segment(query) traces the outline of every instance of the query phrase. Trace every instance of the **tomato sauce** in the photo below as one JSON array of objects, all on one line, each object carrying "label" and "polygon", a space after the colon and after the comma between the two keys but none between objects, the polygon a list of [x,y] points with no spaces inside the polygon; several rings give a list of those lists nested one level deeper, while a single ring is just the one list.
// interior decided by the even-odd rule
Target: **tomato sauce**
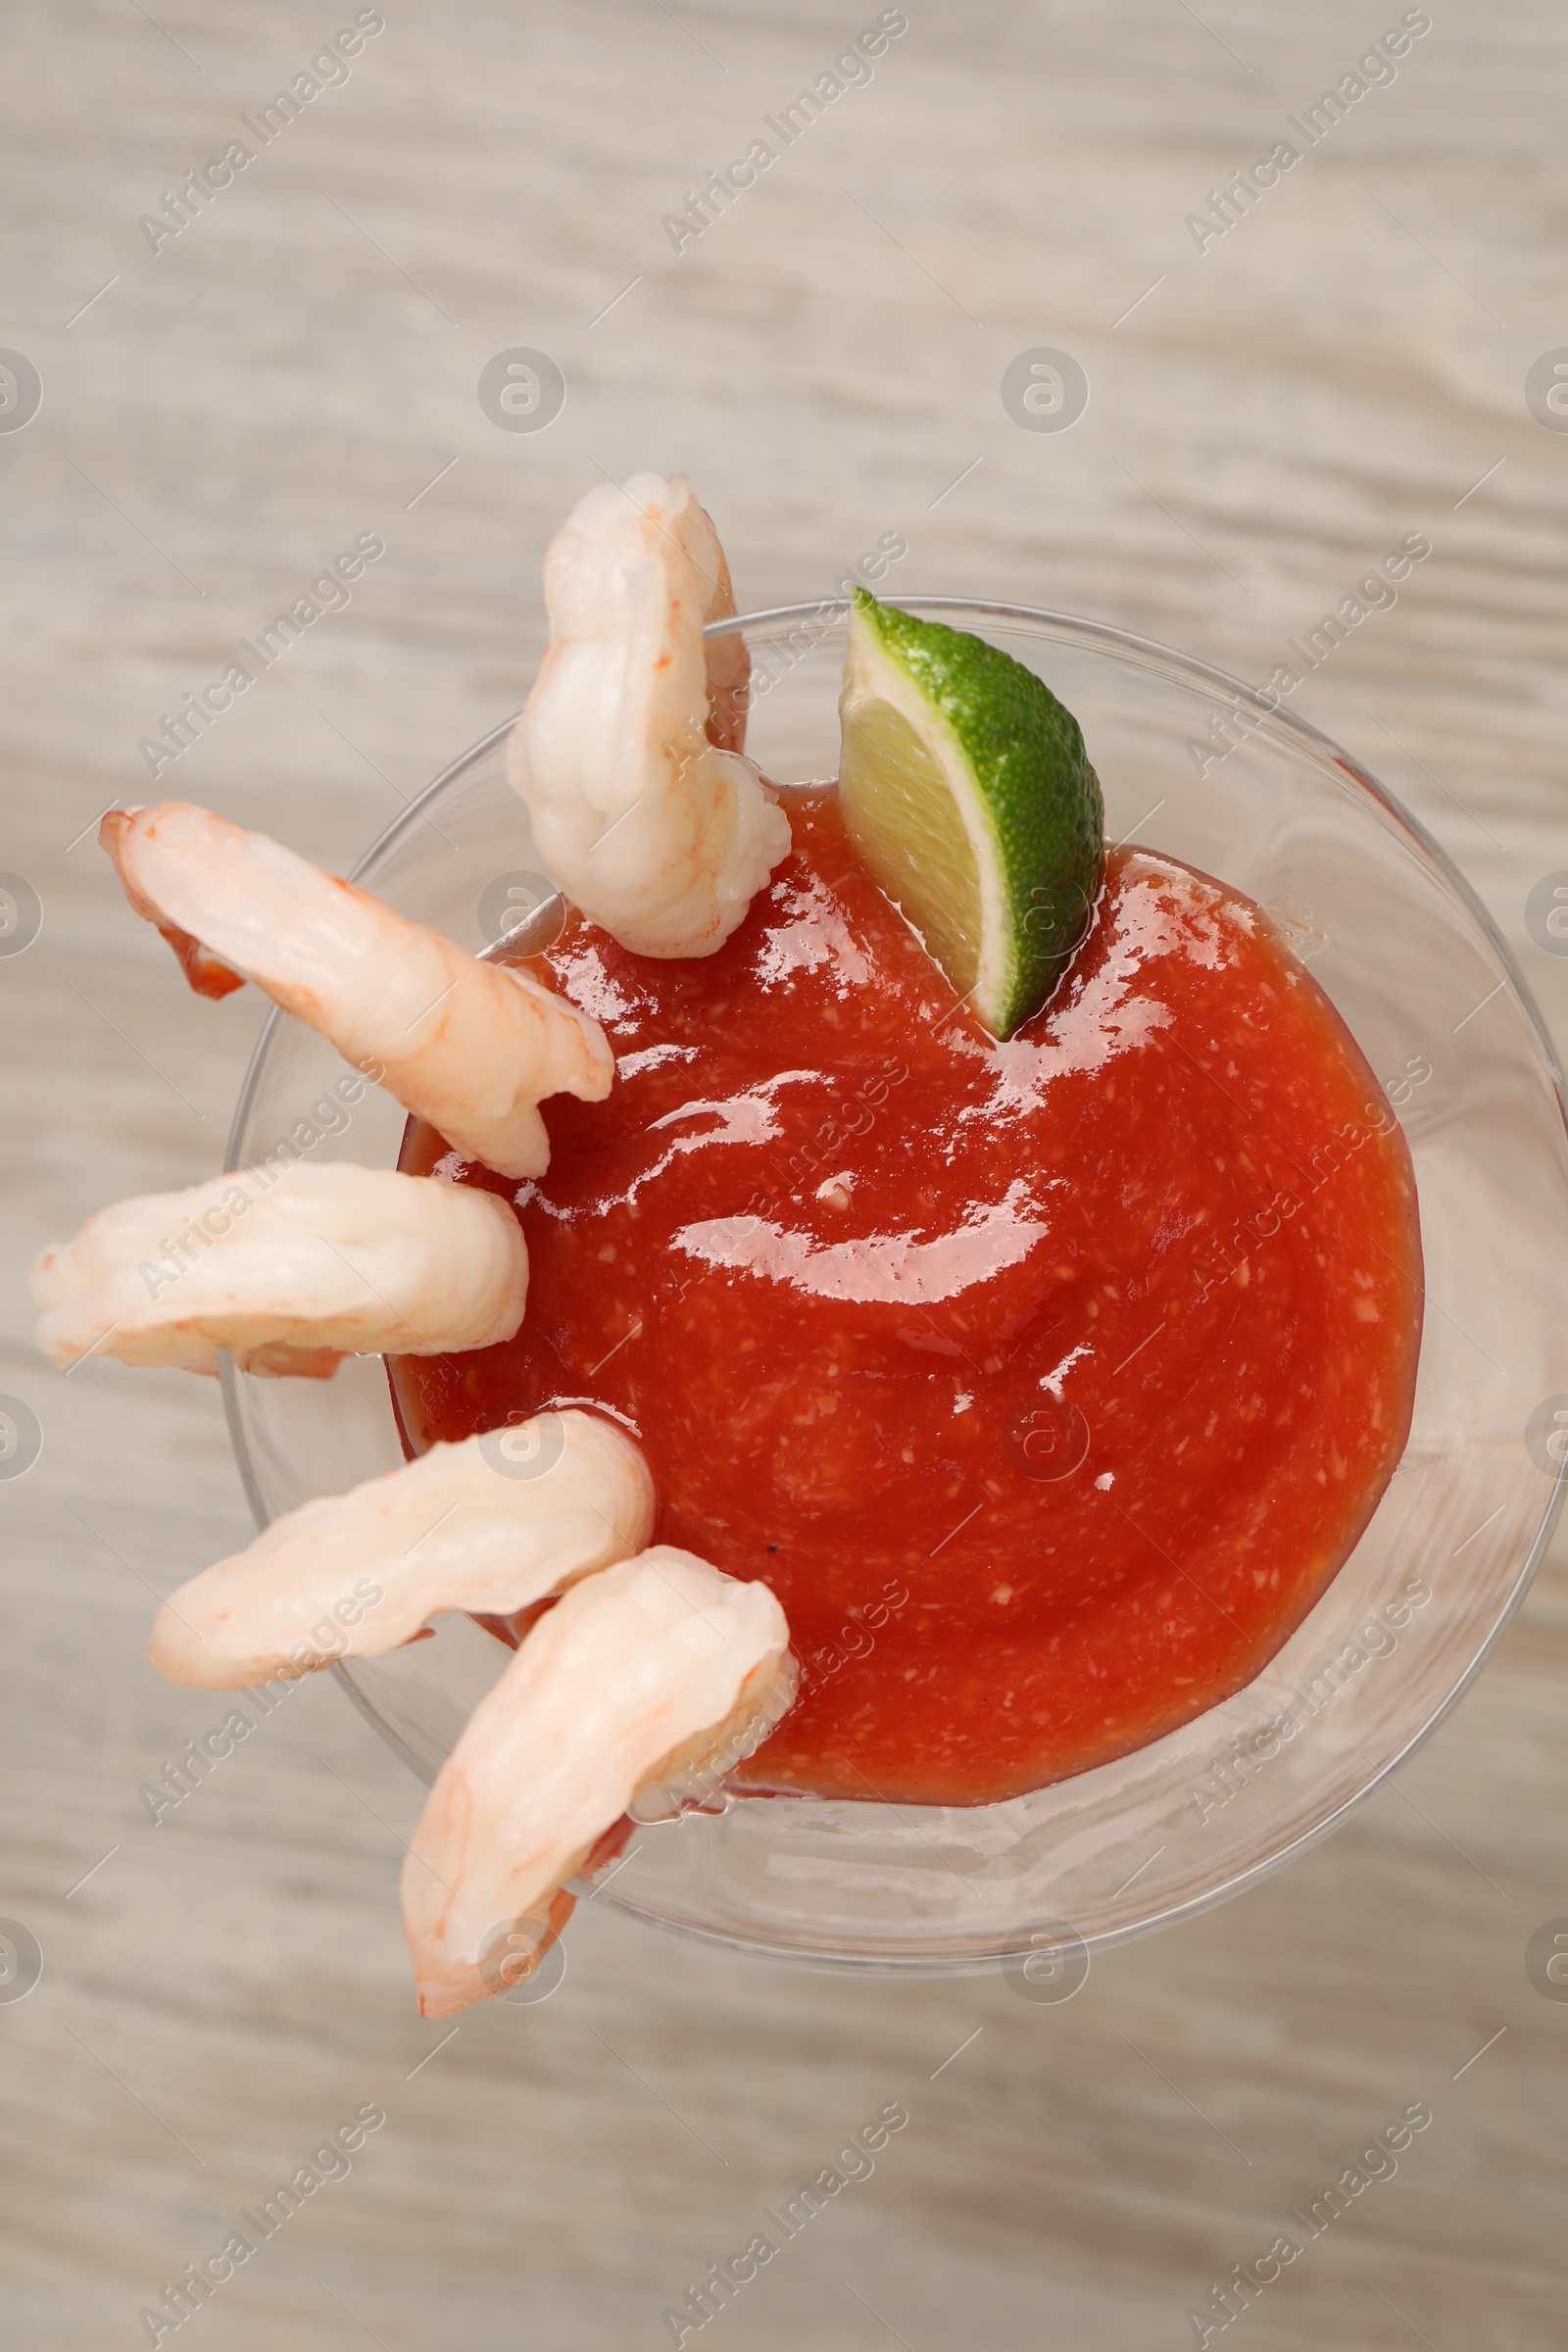
[{"label": "tomato sauce", "polygon": [[1136,851],[1112,854],[1093,928],[1054,1000],[1006,1046],[990,1040],[856,860],[830,795],[791,803],[796,848],[723,950],[705,960],[637,958],[578,917],[531,967],[605,1023],[618,1077],[606,1102],[547,1102],[553,1159],[545,1179],[515,1188],[411,1126],[402,1164],[514,1197],[532,1258],[526,1318],[514,1341],[468,1354],[393,1361],[393,1394],[412,1449],[569,1402],[612,1412],[641,1439],[661,1493],[657,1537],[777,1591],[805,1672],[797,1705],[745,1770],[760,1788],[965,1805],[1012,1796],[1138,1748],[1248,1684],[1299,1623],[1356,1542],[1402,1451],[1411,1411],[1423,1291],[1413,1174],[1395,1115],[1337,1013],[1253,904],[1191,868]]}]

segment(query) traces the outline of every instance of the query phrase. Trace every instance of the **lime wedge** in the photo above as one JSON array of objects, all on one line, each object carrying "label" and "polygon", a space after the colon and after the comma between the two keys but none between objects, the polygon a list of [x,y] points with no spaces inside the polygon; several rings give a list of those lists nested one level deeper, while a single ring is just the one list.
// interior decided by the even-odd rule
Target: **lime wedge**
[{"label": "lime wedge", "polygon": [[1033,671],[978,637],[887,606],[858,587],[854,594],[841,699],[840,799],[846,824],[874,879],[898,906],[955,988],[1000,1040],[1008,1037],[1047,1001],[1088,924],[1103,860],[1103,801],[1077,722]]}]

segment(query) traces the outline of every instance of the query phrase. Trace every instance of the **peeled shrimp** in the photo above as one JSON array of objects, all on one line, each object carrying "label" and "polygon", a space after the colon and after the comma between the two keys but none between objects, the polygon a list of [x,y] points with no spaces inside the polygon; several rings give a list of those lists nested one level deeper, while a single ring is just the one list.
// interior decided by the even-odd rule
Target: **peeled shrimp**
[{"label": "peeled shrimp", "polygon": [[544,588],[553,633],[537,681],[510,741],[509,777],[529,808],[539,852],[571,901],[632,952],[660,957],[700,956],[714,952],[742,920],[753,896],[791,848],[788,819],[767,796],[756,766],[739,753],[747,658],[739,638],[715,641],[705,663],[703,621],[734,611],[724,554],[687,477],[637,473],[620,489],[606,483],[587,493],[556,535],[545,560]]},{"label": "peeled shrimp", "polygon": [[136,911],[153,919],[174,946],[195,988],[222,994],[227,965],[257,981],[283,1008],[328,1037],[346,1058],[383,1083],[408,1109],[428,1120],[455,1149],[509,1177],[539,1176],[548,1166],[549,1144],[537,1103],[561,1091],[598,1102],[608,1094],[614,1071],[611,1050],[598,1021],[516,968],[482,962],[442,934],[418,924],[266,837],[245,831],[190,804],[167,804],[106,814],[99,831]]},{"label": "peeled shrimp", "polygon": [[525,1244],[512,1207],[486,1191],[343,1163],[269,1165],[222,1175],[185,1191],[132,1199],[91,1216],[73,1241],[45,1249],[30,1271],[38,1348],[63,1368],[90,1353],[108,1353],[131,1365],[171,1365],[215,1374],[220,1348],[249,1372],[329,1377],[345,1352],[437,1353],[482,1347],[514,1336],[522,1319],[528,1273]]},{"label": "peeled shrimp", "polygon": [[784,1610],[765,1585],[734,1581],[687,1552],[661,1545],[580,1582],[529,1632],[503,1677],[479,1704],[431,1789],[403,1871],[405,1924],[424,2016],[443,2017],[507,1986],[506,1945],[519,1939],[543,1949],[570,1911],[562,1886],[641,1791],[710,1762],[710,1774],[720,1774],[764,1738],[794,1696]]},{"label": "peeled shrimp", "polygon": [[612,1421],[568,1409],[453,1445],[437,1445],[417,1460],[340,1495],[316,1499],[276,1520],[244,1550],[209,1568],[177,1590],[159,1611],[148,1651],[152,1663],[170,1682],[211,1689],[243,1689],[279,1675],[293,1677],[339,1658],[382,1653],[410,1640],[437,1613],[456,1609],[509,1614],[642,1548],[653,1531],[655,1490],[640,1449]]}]

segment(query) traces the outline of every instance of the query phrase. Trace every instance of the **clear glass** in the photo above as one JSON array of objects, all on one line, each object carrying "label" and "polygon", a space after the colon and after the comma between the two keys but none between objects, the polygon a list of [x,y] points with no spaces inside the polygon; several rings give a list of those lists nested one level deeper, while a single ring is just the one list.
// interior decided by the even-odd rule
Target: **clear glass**
[{"label": "clear glass", "polygon": [[[1158,1927],[1231,1895],[1327,1831],[1430,1731],[1473,1677],[1516,1605],[1551,1533],[1562,1491],[1538,1429],[1568,1396],[1568,1155],[1559,1072],[1535,1007],[1499,938],[1459,874],[1391,796],[1336,744],[1223,674],[1152,643],[1063,614],[957,600],[913,599],[908,608],[979,632],[1039,672],[1079,717],[1105,793],[1108,833],[1193,862],[1270,906],[1342,1013],[1399,1110],[1417,1169],[1428,1295],[1413,1428],[1405,1455],[1361,1543],[1304,1624],[1252,1686],[1182,1729],[1120,1760],[1002,1805],[942,1809],[756,1795],[643,1829],[599,1897],[649,1922],[803,1964],[912,1973],[977,1973],[1069,1931],[1093,1949]],[[503,770],[503,727],[441,775],[369,851],[356,876],[394,905],[479,950],[550,888]],[[360,1358],[326,1384],[223,1374],[233,1444],[259,1522],[401,1462],[382,1362]],[[822,604],[742,617],[754,663],[749,750],[780,784],[834,774],[845,607]],[[414,1770],[430,1778],[508,1653],[468,1619],[447,1616],[430,1642],[333,1670]],[[274,1012],[263,1035],[238,1106],[227,1165],[260,1159],[296,1125],[345,1065],[317,1034]],[[312,1155],[393,1165],[405,1114],[374,1091]],[[1431,1596],[1401,1613],[1396,1594],[1414,1577]]]}]

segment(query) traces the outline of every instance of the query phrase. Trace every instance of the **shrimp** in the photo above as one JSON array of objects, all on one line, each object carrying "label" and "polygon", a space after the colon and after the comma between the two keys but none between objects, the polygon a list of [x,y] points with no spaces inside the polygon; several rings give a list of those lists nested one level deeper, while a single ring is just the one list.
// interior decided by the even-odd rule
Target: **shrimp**
[{"label": "shrimp", "polygon": [[653,1532],[654,1485],[638,1445],[608,1418],[568,1409],[451,1445],[436,1444],[422,1457],[342,1494],[314,1500],[275,1521],[245,1549],[212,1566],[177,1590],[159,1611],[148,1649],[151,1662],[170,1682],[214,1690],[238,1690],[280,1676],[292,1679],[340,1657],[379,1654],[414,1638],[434,1614],[454,1610],[510,1613],[563,1591],[578,1578],[639,1551]]},{"label": "shrimp", "polygon": [[791,847],[788,820],[739,748],[747,659],[740,638],[715,641],[705,669],[703,618],[734,610],[722,550],[687,477],[637,473],[620,489],[605,483],[582,498],[550,546],[543,580],[553,632],[541,670],[509,744],[508,775],[529,809],[540,853],[575,905],[632,952],[663,958],[711,955],[743,919],[751,900]]},{"label": "shrimp", "polygon": [[528,1276],[526,1246],[511,1205],[481,1190],[343,1163],[268,1165],[220,1175],[192,1189],[125,1200],[89,1218],[73,1241],[41,1251],[30,1272],[38,1348],[58,1367],[101,1351],[132,1365],[173,1365],[212,1375],[223,1348],[248,1372],[329,1377],[345,1352],[440,1353],[482,1347],[513,1337],[521,1323]]},{"label": "shrimp", "polygon": [[642,1790],[706,1766],[709,1786],[764,1739],[794,1697],[795,1677],[785,1614],[767,1586],[730,1579],[688,1552],[662,1545],[581,1581],[528,1633],[502,1678],[479,1704],[433,1787],[403,1869],[405,1928],[415,1966],[422,2015],[439,2019],[507,1986],[518,1940],[543,1950],[571,1908],[563,1886]]},{"label": "shrimp", "polygon": [[99,832],[135,910],[159,923],[197,988],[212,994],[229,967],[254,979],[283,1008],[327,1037],[346,1058],[383,1083],[404,1106],[429,1121],[457,1151],[511,1178],[540,1176],[548,1166],[549,1141],[537,1103],[558,1091],[600,1102],[614,1076],[612,1052],[599,1022],[520,969],[481,961],[442,934],[412,920],[266,837],[250,833],[189,804],[168,803],[105,815]]}]

